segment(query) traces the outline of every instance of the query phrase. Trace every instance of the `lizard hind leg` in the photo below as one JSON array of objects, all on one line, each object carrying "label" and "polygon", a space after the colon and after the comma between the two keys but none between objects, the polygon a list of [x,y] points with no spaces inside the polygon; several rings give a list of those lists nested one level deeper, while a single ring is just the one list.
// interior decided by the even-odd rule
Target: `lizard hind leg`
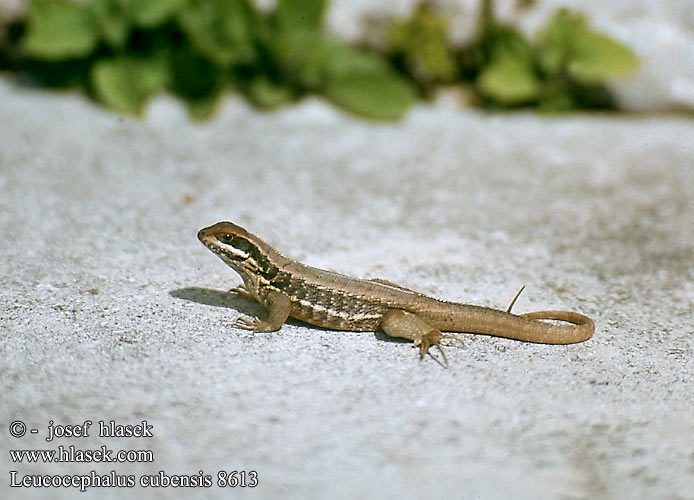
[{"label": "lizard hind leg", "polygon": [[416,314],[409,311],[393,309],[386,312],[381,320],[380,327],[389,336],[408,339],[412,341],[415,347],[419,347],[420,360],[429,350],[432,345],[437,347],[442,356],[444,361],[443,366],[448,367],[447,359],[439,340],[453,336],[445,335],[439,330],[434,328]]}]

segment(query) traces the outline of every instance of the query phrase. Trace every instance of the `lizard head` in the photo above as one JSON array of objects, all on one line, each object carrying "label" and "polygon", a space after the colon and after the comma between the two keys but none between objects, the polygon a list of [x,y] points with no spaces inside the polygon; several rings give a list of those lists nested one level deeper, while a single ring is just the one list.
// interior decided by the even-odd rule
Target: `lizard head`
[{"label": "lizard head", "polygon": [[231,222],[223,221],[202,229],[198,233],[198,239],[211,251],[217,255],[227,264],[239,273],[244,280],[260,277],[270,280],[279,272],[277,267],[288,260],[262,240],[243,228]]}]

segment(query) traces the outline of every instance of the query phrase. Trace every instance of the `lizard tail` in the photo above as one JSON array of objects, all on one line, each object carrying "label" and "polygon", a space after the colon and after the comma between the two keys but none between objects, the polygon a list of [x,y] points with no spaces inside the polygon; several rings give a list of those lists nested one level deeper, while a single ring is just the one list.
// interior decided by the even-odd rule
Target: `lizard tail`
[{"label": "lizard tail", "polygon": [[553,325],[556,327],[546,329],[546,335],[539,335],[536,333],[531,341],[535,342],[551,344],[566,344],[582,342],[591,338],[595,330],[595,326],[592,320],[586,316],[575,312],[565,311],[537,311],[520,314],[519,316],[535,320],[557,320],[567,322],[577,326],[571,327],[567,325]]}]

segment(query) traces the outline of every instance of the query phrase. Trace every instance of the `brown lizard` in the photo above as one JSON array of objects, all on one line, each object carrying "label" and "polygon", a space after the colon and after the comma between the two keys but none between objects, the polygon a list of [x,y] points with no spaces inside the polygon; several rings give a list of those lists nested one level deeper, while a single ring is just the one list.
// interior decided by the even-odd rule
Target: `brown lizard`
[{"label": "brown lizard", "polygon": [[[517,315],[510,312],[516,298],[506,311],[479,306],[440,300],[381,279],[358,279],[305,265],[285,257],[255,235],[230,222],[220,222],[197,232],[199,240],[240,275],[244,283],[229,291],[259,302],[268,310],[267,319],[239,317],[233,326],[257,332],[277,331],[291,317],[319,327],[348,331],[383,331],[390,336],[411,340],[420,350],[420,359],[433,344],[439,349],[446,363],[446,356],[440,345],[440,339],[461,337],[442,332],[461,332],[485,334],[530,342],[552,344],[570,344],[584,341],[590,338],[595,330],[593,320],[581,314],[567,311],[538,311]],[[565,321],[572,325],[539,322],[544,319]]]}]

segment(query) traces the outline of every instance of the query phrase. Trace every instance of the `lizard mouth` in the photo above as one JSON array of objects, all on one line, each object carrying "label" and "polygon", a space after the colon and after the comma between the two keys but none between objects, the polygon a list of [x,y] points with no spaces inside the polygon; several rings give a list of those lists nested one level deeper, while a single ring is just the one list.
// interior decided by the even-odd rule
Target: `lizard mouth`
[{"label": "lizard mouth", "polygon": [[211,251],[219,256],[222,252],[220,246],[214,234],[207,228],[205,228],[200,230],[197,234],[197,236],[201,243]]},{"label": "lizard mouth", "polygon": [[203,228],[196,234],[201,243],[214,252],[217,252],[219,249],[219,243],[214,232],[209,230],[211,228]]},{"label": "lizard mouth", "polygon": [[245,261],[250,256],[249,252],[245,252],[230,245],[226,245],[220,240],[218,231],[216,231],[214,226],[201,229],[197,234],[198,239],[213,253],[221,258],[229,265],[235,268],[241,262]]},{"label": "lizard mouth", "polygon": [[209,240],[209,232],[206,230],[209,228],[204,228],[198,231],[197,235],[198,239],[204,244],[207,245],[207,241]]}]

